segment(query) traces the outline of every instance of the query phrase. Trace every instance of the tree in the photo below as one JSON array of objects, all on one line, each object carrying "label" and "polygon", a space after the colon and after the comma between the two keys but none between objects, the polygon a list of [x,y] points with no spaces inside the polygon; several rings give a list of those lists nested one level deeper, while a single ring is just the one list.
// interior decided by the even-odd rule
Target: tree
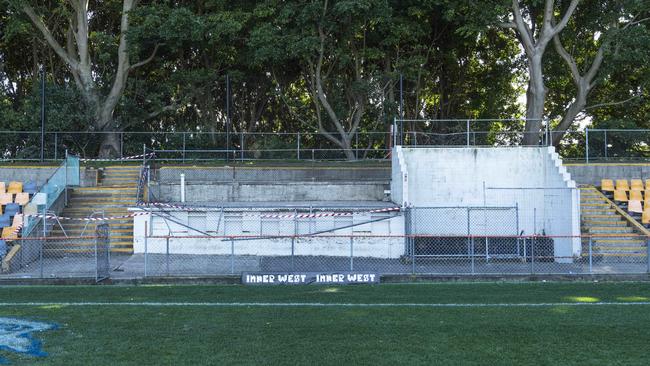
[{"label": "tree", "polygon": [[537,1],[526,7],[522,7],[519,0],[511,0],[509,20],[499,23],[502,27],[514,30],[517,38],[520,42],[526,56],[528,72],[528,86],[526,94],[526,123],[523,141],[525,145],[535,145],[539,143],[539,136],[544,116],[545,102],[547,91],[544,81],[544,71],[543,57],[549,43],[566,27],[580,0],[571,0],[563,15],[557,20],[558,7],[554,0],[545,0],[541,9],[537,5]]},{"label": "tree", "polygon": [[[128,78],[131,71],[150,62],[154,58],[159,46],[155,46],[149,57],[139,62],[131,63],[129,56],[129,49],[127,33],[130,25],[129,18],[129,13],[136,7],[138,0],[123,0],[119,20],[119,27],[114,35],[105,35],[115,37],[118,41],[116,60],[109,70],[113,77],[108,77],[109,81],[98,79],[101,74],[92,56],[91,31],[91,24],[94,18],[105,9],[89,10],[89,0],[71,0],[64,13],[69,15],[67,22],[67,30],[60,29],[52,31],[42,16],[38,15],[34,8],[27,2],[20,2],[18,6],[27,16],[46,42],[69,69],[87,107],[91,109],[93,114],[93,120],[89,126],[90,130],[104,133],[99,149],[99,156],[103,157],[116,156],[120,150],[119,145],[119,136],[116,132],[120,131],[122,127],[114,120],[114,114],[126,87]],[[58,38],[64,37],[65,46]],[[107,8],[112,4],[104,4]]]}]

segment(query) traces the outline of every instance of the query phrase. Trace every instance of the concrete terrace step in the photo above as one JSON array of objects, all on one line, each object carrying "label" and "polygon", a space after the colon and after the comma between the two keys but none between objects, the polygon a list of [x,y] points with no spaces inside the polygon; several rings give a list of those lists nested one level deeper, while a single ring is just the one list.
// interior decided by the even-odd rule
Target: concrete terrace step
[{"label": "concrete terrace step", "polygon": [[582,224],[583,228],[598,227],[623,227],[627,226],[627,222],[622,220],[610,220],[608,221],[604,220],[583,220]]},{"label": "concrete terrace step", "polygon": [[585,209],[580,211],[585,215],[583,216],[600,215],[614,215],[618,216],[617,210],[613,209]]},{"label": "concrete terrace step", "polygon": [[588,232],[592,234],[603,234],[626,233],[633,233],[634,229],[630,227],[624,226],[610,227],[604,226],[606,227],[600,226],[592,226],[587,228]]}]

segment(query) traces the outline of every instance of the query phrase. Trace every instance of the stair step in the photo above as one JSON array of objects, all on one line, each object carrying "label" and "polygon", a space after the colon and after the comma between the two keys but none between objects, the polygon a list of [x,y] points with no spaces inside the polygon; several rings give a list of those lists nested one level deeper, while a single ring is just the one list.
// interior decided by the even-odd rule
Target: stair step
[{"label": "stair step", "polygon": [[626,233],[632,233],[634,232],[633,228],[625,226],[613,227],[608,227],[592,226],[588,228],[589,233],[594,234],[605,234]]},{"label": "stair step", "polygon": [[597,220],[590,220],[593,221],[620,221],[621,219],[622,218],[618,215],[610,214],[605,215],[599,214],[590,214],[586,215],[583,215],[583,220],[584,218],[587,222],[590,219],[599,219]]}]

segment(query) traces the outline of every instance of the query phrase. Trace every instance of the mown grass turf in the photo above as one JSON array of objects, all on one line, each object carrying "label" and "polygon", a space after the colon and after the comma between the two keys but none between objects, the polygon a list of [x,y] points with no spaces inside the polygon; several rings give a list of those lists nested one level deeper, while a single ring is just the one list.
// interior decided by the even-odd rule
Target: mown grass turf
[{"label": "mown grass turf", "polygon": [[[0,317],[15,317],[58,323],[58,329],[37,334],[49,356],[36,358],[0,351],[0,355],[15,364],[72,365],[177,365],[278,364],[343,365],[354,364],[383,365],[409,364],[480,365],[506,364],[573,365],[644,365],[648,363],[647,346],[650,342],[650,305],[584,307],[564,306],[507,308],[503,307],[456,308],[372,307],[124,307],[74,307],[53,305],[49,306],[0,306]],[[84,287],[0,287],[0,302],[158,301],[164,302],[289,302],[352,303],[490,303],[621,302],[650,301],[650,283],[442,283],[428,284],[326,287],[315,286],[289,287],[200,286]]]}]

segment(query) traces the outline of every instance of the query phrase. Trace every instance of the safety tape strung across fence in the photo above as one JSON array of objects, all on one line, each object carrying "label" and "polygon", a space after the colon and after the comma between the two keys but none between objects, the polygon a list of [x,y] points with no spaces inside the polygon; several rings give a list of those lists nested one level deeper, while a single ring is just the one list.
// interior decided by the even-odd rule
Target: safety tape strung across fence
[{"label": "safety tape strung across fence", "polygon": [[[332,217],[352,216],[355,213],[349,212],[328,212],[326,213],[318,213],[296,214],[244,214],[241,216],[247,216],[265,218],[295,219],[309,218]],[[191,207],[164,203],[147,203],[139,202],[138,207],[163,207],[186,211],[203,211],[204,208]],[[361,214],[366,213],[370,214],[377,213],[382,213],[400,211],[400,207],[390,207],[388,208],[377,209],[366,211],[357,211]]]},{"label": "safety tape strung across fence", "polygon": [[156,154],[152,152],[153,153],[143,154],[137,155],[120,158],[116,158],[110,159],[106,158],[88,159],[81,159],[79,160],[83,162],[96,161],[119,161],[132,160],[147,157],[153,156]]},{"label": "safety tape strung across fence", "polygon": [[118,216],[98,217],[91,217],[79,218],[65,217],[53,215],[49,215],[35,214],[24,215],[24,217],[42,218],[45,217],[45,219],[71,220],[78,221],[97,221],[116,220],[130,218],[137,216],[148,215],[150,212],[136,212],[131,214]]}]

